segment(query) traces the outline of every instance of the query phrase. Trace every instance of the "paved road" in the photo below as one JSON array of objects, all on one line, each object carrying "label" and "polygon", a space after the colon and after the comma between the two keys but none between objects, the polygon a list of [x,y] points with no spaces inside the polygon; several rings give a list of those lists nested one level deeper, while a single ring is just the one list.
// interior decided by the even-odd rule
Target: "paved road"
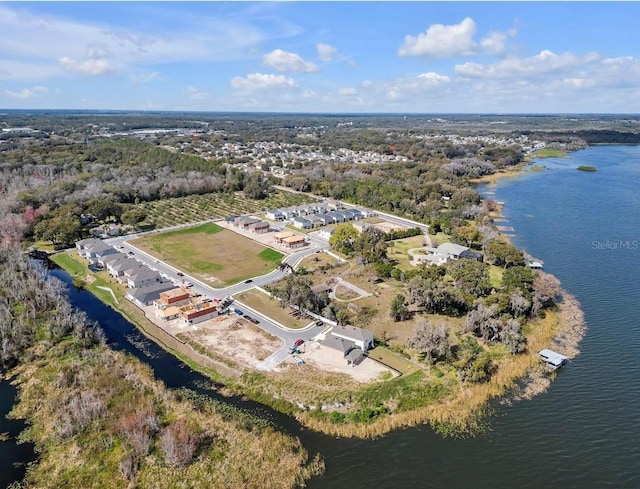
[{"label": "paved road", "polygon": [[[215,288],[193,277],[188,275],[132,245],[129,241],[142,235],[168,231],[206,223],[212,221],[205,221],[198,223],[189,223],[132,235],[107,239],[106,242],[126,253],[132,254],[135,258],[153,269],[158,271],[166,278],[173,281],[176,285],[193,284],[192,288],[200,294],[213,299],[231,297],[251,289],[255,286],[261,287],[279,280],[285,276],[289,271],[275,270],[268,274],[254,277],[250,280],[224,288]],[[289,350],[297,339],[310,340],[325,329],[325,325],[318,325],[314,322],[307,328],[300,330],[290,330],[256,311],[239,301],[234,301],[232,309],[240,309],[243,313],[249,311],[250,315],[260,321],[258,325],[265,331],[278,337],[284,341],[284,346],[261,363],[260,367],[266,369],[272,368],[283,361],[289,355]],[[330,249],[327,241],[317,237],[313,232],[306,235],[309,245],[302,249],[285,257],[283,261],[295,269],[302,259],[314,253]],[[398,224],[421,228],[426,235],[429,226],[406,219],[377,211],[375,211],[389,221]],[[359,293],[365,296],[369,294],[361,289],[353,288]],[[347,208],[356,208],[359,206],[344,203]],[[354,288],[351,284],[345,283],[343,284]],[[316,196],[319,200],[323,198]]]},{"label": "paved road", "polygon": [[[291,272],[287,269],[283,271],[278,269],[267,274],[224,288],[215,288],[187,274],[156,258],[130,243],[130,241],[144,234],[156,233],[187,226],[178,226],[156,231],[107,239],[104,241],[125,253],[132,254],[134,258],[160,273],[166,278],[173,281],[176,285],[193,284],[191,288],[199,294],[213,299],[231,297],[251,289],[256,286],[263,286],[279,280]],[[260,367],[264,369],[272,368],[283,361],[289,354],[289,350],[299,338],[308,341],[324,330],[325,326],[317,325],[315,321],[310,320],[310,326],[303,329],[291,330],[250,308],[240,301],[235,300],[230,309],[238,309],[259,321],[258,326],[267,332],[282,339],[285,345],[261,363]],[[300,261],[310,255],[329,248],[327,242],[316,237],[308,236],[309,245],[302,249],[285,257],[282,261],[295,268]]]}]

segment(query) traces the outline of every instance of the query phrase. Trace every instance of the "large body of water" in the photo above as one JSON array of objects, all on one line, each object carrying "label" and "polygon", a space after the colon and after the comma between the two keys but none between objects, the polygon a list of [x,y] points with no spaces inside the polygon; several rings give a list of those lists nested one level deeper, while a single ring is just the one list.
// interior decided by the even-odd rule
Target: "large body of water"
[{"label": "large body of water", "polygon": [[[562,487],[566,489],[640,489],[640,289],[640,146],[601,146],[574,153],[568,158],[541,160],[549,169],[500,182],[495,188],[484,187],[480,190],[506,203],[504,214],[515,231],[514,243],[545,261],[545,269],[559,278],[565,287],[581,301],[589,328],[581,346],[582,354],[561,370],[547,392],[529,401],[518,402],[510,406],[496,405],[489,432],[471,439],[444,439],[434,434],[427,426],[397,431],[377,440],[336,439],[301,429],[293,422],[264,409],[261,413],[302,439],[309,452],[321,452],[326,462],[326,474],[308,482],[309,489],[405,488],[482,489]],[[111,341],[132,350],[126,336],[132,333],[131,326],[85,292],[72,291],[71,300],[101,321]],[[158,376],[171,386],[195,386],[199,377],[168,356],[158,352],[138,356],[152,365]],[[586,173],[575,170],[581,164],[598,166],[597,173]],[[259,409],[248,402],[248,409]],[[151,345],[145,350],[155,352]]]}]

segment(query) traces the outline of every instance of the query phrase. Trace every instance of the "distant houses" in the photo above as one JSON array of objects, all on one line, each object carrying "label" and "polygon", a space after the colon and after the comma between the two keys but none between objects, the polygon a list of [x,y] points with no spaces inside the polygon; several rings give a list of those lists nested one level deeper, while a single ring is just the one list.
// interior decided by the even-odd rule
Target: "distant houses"
[{"label": "distant houses", "polygon": [[98,239],[94,238],[89,238],[77,242],[76,245],[79,255],[87,259],[91,265],[100,265],[100,260],[109,255],[118,253],[118,250]]},{"label": "distant houses", "polygon": [[279,221],[290,220],[292,225],[300,229],[312,229],[334,224],[363,219],[375,214],[369,211],[353,208],[346,209],[342,203],[330,201],[330,202],[305,205],[282,209],[273,209],[266,212],[265,217],[270,220]]}]

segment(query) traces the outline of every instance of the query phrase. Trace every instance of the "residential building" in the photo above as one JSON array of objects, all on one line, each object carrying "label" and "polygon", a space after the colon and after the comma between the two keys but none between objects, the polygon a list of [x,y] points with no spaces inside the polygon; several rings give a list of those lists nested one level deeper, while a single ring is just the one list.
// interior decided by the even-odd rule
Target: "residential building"
[{"label": "residential building", "polygon": [[97,265],[99,259],[108,255],[119,253],[119,251],[113,247],[96,238],[90,238],[76,242],[76,245],[79,255],[85,258],[93,265]]},{"label": "residential building", "polygon": [[270,231],[270,225],[268,222],[264,221],[259,221],[259,222],[251,224],[247,227],[248,231],[254,234],[262,234]]},{"label": "residential building", "polygon": [[157,300],[162,292],[172,289],[175,286],[170,282],[162,282],[138,288],[132,289],[127,293],[125,297],[140,307],[151,305],[153,302]]},{"label": "residential building", "polygon": [[367,330],[351,326],[334,326],[331,331],[331,335],[338,338],[350,341],[364,352],[365,352],[374,347],[374,337],[373,333]]},{"label": "residential building", "polygon": [[180,316],[185,324],[196,324],[216,317],[218,313],[217,305],[211,302],[197,304],[181,307]]},{"label": "residential building", "polygon": [[150,269],[149,267],[143,265],[133,269],[125,271],[125,276],[124,281],[128,288],[137,288],[156,283],[161,282],[162,278],[159,272]]},{"label": "residential building", "polygon": [[282,232],[276,233],[274,236],[274,241],[278,244],[282,244],[282,240],[296,235],[297,234],[291,231],[284,231]]},{"label": "residential building", "polygon": [[331,226],[318,231],[318,237],[319,237],[323,239],[329,240],[334,233],[335,231],[335,227]]},{"label": "residential building", "polygon": [[281,244],[288,248],[292,249],[299,248],[305,246],[306,241],[304,236],[293,235],[295,236],[287,237],[281,240]]},{"label": "residential building", "polygon": [[157,308],[162,309],[179,304],[181,304],[190,299],[190,293],[186,290],[182,288],[175,288],[161,293],[158,300],[153,303]]},{"label": "residential building", "polygon": [[113,261],[106,263],[106,268],[110,275],[116,278],[124,276],[125,271],[130,270],[138,266],[140,266],[140,262],[124,254],[124,257],[120,257]]},{"label": "residential building", "polygon": [[312,224],[311,221],[303,217],[295,217],[292,222],[293,226],[294,226],[301,229],[308,229],[312,228]]},{"label": "residential building", "polygon": [[281,221],[285,219],[285,215],[282,211],[278,210],[270,210],[265,213],[265,217],[276,221]]}]

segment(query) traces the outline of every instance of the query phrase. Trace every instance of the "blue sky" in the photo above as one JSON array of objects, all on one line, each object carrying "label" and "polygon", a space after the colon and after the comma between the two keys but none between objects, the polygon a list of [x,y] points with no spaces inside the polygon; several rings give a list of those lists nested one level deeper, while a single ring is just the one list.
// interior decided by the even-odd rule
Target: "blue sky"
[{"label": "blue sky", "polygon": [[0,108],[322,112],[465,113],[640,113],[640,2],[277,2],[0,2]]}]

